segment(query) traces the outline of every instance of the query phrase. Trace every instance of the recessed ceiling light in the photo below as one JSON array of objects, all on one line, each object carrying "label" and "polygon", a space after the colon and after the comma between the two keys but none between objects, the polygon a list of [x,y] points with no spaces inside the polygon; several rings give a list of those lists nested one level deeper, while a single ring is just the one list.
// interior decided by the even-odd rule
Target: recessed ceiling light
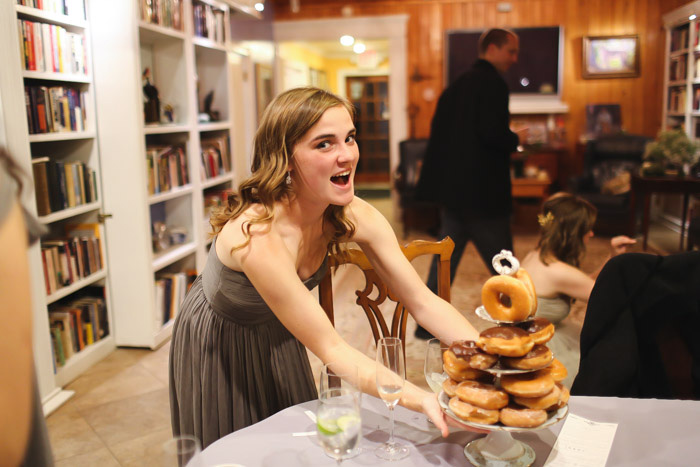
[{"label": "recessed ceiling light", "polygon": [[264,5],[262,2],[259,2],[255,3],[254,7],[256,11],[261,12],[264,10]]},{"label": "recessed ceiling light", "polygon": [[365,52],[366,48],[365,44],[358,42],[356,42],[353,47],[353,51],[358,54],[361,54]]},{"label": "recessed ceiling light", "polygon": [[344,35],[340,37],[340,43],[344,46],[351,46],[354,42],[355,40],[353,36],[348,35]]}]

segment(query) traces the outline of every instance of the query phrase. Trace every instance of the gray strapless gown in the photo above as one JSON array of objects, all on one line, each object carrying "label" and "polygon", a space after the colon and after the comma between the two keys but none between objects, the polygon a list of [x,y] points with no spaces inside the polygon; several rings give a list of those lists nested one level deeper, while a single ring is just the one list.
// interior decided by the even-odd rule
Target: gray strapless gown
[{"label": "gray strapless gown", "polygon": [[[174,435],[187,434],[197,436],[204,447],[234,431],[246,427],[288,407],[317,398],[317,392],[305,347],[285,328],[266,304],[243,273],[232,270],[221,263],[212,244],[205,268],[189,290],[173,326],[169,365],[169,380],[171,420]],[[318,271],[304,282],[309,290],[317,286],[327,269],[325,260]]]},{"label": "gray strapless gown", "polygon": [[567,369],[568,375],[562,383],[570,389],[578,370],[580,359],[580,339],[581,325],[565,319],[570,313],[570,300],[563,298],[546,298],[538,297],[538,309],[535,316],[546,318],[555,325],[555,333],[553,337],[547,344],[557,359],[561,361]]}]

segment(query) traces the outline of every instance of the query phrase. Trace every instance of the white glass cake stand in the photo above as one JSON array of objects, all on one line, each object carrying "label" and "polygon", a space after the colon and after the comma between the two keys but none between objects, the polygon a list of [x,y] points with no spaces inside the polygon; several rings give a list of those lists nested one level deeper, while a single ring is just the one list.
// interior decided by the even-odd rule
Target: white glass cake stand
[{"label": "white glass cake stand", "polygon": [[478,467],[492,467],[519,466],[526,467],[532,465],[535,459],[535,453],[533,448],[527,444],[512,438],[511,432],[524,432],[541,430],[555,424],[564,419],[568,412],[568,405],[561,408],[554,412],[549,413],[547,421],[538,427],[528,428],[509,427],[500,424],[488,425],[466,421],[456,416],[449,407],[449,397],[443,390],[439,396],[439,403],[446,414],[462,424],[491,431],[486,437],[477,439],[468,443],[464,449],[464,454],[471,463]]}]

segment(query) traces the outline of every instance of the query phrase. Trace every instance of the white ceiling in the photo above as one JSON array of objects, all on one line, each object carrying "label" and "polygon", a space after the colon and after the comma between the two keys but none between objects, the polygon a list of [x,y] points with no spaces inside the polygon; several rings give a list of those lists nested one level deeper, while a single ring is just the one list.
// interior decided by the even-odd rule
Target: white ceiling
[{"label": "white ceiling", "polygon": [[[351,46],[344,46],[340,44],[339,40],[334,41],[297,41],[296,43],[313,51],[326,58],[344,58],[348,59],[356,55],[353,51]],[[356,38],[356,42],[363,42],[368,50],[375,50],[381,56],[388,57],[388,52],[389,40],[364,40]]]}]

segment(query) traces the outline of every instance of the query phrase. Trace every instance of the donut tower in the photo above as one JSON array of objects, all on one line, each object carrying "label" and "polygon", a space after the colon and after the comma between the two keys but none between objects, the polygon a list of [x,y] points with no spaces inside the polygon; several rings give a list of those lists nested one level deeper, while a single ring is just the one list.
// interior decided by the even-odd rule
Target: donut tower
[{"label": "donut tower", "polygon": [[524,428],[535,428],[545,423],[551,413],[565,406],[569,398],[569,390],[560,383],[567,376],[567,370],[554,356],[546,344],[554,334],[554,326],[547,319],[534,317],[537,309],[537,299],[534,286],[529,276],[509,250],[502,250],[492,261],[494,268],[499,274],[488,279],[482,289],[483,308],[488,315],[481,317],[498,324],[481,332],[477,341],[456,341],[443,354],[443,367],[449,378],[443,382],[443,390],[449,398],[449,407],[458,418],[468,422],[490,425],[499,423],[506,426]]}]

